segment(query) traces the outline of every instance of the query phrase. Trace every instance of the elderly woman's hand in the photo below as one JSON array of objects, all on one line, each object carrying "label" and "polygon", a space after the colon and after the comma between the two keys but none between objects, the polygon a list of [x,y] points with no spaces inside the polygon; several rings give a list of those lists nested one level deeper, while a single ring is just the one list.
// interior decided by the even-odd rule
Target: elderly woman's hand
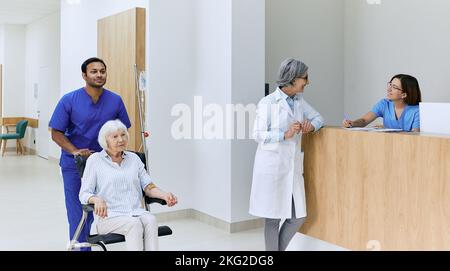
[{"label": "elderly woman's hand", "polygon": [[97,197],[95,198],[94,199],[94,211],[96,215],[102,218],[108,217],[107,216],[107,207],[106,202],[102,199]]},{"label": "elderly woman's hand", "polygon": [[178,203],[177,198],[177,197],[171,193],[169,192],[165,194],[164,199],[167,203],[168,207],[171,207]]}]

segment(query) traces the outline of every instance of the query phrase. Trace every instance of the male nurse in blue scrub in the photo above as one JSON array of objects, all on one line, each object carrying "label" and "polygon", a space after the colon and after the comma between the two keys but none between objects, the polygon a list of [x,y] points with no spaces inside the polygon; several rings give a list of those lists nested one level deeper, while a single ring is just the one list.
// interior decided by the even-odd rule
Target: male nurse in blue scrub
[{"label": "male nurse in blue scrub", "polygon": [[[81,180],[74,162],[74,156],[79,155],[87,157],[93,152],[98,152],[102,150],[97,140],[100,128],[108,121],[118,119],[130,129],[131,124],[123,102],[120,96],[102,87],[106,84],[107,74],[107,70],[105,62],[98,58],[90,58],[83,63],[81,68],[82,72],[82,76],[86,83],[85,87],[79,89],[66,94],[61,99],[57,105],[49,124],[51,130],[52,138],[62,149],[61,153],[60,164],[64,183],[65,201],[69,225],[70,239],[72,239],[82,216],[82,208],[79,198],[79,193],[81,185]],[[80,235],[79,242],[86,242],[86,239],[90,232],[90,227],[93,221],[93,217],[91,213],[87,220],[86,225]]]}]

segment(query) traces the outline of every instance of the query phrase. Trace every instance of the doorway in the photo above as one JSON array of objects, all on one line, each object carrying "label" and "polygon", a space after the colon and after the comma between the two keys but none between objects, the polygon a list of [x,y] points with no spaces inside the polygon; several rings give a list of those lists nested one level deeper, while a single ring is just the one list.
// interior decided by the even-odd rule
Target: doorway
[{"label": "doorway", "polygon": [[36,151],[38,156],[48,160],[49,152],[49,145],[51,137],[50,132],[48,129],[48,125],[50,118],[50,109],[48,103],[49,98],[48,93],[50,85],[50,70],[48,66],[44,66],[39,68],[38,78],[38,82],[34,86],[34,90],[38,101],[38,105],[37,114],[39,122],[38,130],[36,136]]}]

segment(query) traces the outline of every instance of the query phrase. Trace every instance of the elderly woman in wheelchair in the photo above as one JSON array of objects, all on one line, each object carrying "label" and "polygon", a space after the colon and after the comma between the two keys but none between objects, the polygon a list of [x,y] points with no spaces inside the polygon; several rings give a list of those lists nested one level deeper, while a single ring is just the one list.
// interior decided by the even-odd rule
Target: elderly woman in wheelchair
[{"label": "elderly woman in wheelchair", "polygon": [[142,207],[142,190],[147,197],[164,200],[170,208],[177,203],[177,197],[171,193],[163,191],[153,183],[141,160],[135,153],[126,151],[129,136],[126,127],[117,119],[104,124],[99,133],[98,140],[103,149],[101,152],[92,154],[87,161],[83,176],[79,197],[82,204],[94,204],[94,213],[98,216],[97,227],[98,234],[107,234],[112,233],[124,235],[127,249],[133,251],[151,251],[158,250],[158,227],[155,216]]}]

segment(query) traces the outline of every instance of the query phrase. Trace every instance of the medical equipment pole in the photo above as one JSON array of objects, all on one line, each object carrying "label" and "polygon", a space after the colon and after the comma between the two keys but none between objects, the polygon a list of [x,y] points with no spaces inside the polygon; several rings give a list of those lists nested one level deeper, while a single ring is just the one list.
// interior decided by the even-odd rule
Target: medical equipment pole
[{"label": "medical equipment pole", "polygon": [[142,99],[141,92],[139,88],[139,77],[137,64],[134,64],[135,78],[135,86],[138,103],[139,116],[141,129],[141,138],[142,142],[143,150],[145,157],[147,168],[147,173],[149,167],[147,153],[147,148],[145,140],[146,137],[148,137],[148,132],[145,131],[143,116]]}]

